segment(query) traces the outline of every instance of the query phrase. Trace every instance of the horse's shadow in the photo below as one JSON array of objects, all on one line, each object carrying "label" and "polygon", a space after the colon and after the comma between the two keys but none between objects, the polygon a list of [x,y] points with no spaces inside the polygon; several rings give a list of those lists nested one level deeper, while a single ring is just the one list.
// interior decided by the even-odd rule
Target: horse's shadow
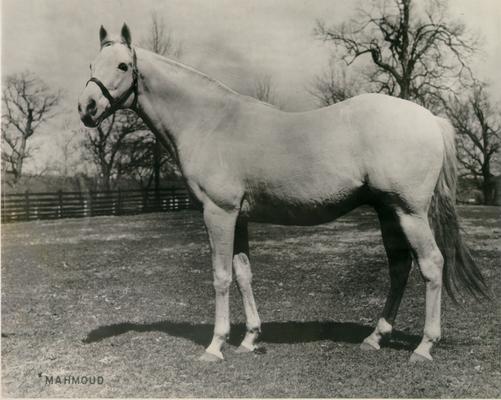
[{"label": "horse's shadow", "polygon": [[[303,343],[327,340],[335,342],[354,343],[359,343],[372,332],[373,327],[351,322],[313,321],[302,322],[289,321],[285,322],[270,322],[262,324],[262,333],[260,337],[260,343]],[[141,324],[126,322],[102,326],[91,331],[83,341],[87,344],[96,342],[132,331],[139,332],[150,332],[154,331],[163,332],[169,335],[187,339],[199,345],[207,345],[212,336],[214,326],[210,324],[200,324],[165,320],[157,322]],[[393,332],[391,338],[384,346],[399,350],[412,350],[419,343],[420,337],[396,330]],[[233,345],[238,345],[244,336],[246,328],[244,323],[232,325],[229,343]]]}]

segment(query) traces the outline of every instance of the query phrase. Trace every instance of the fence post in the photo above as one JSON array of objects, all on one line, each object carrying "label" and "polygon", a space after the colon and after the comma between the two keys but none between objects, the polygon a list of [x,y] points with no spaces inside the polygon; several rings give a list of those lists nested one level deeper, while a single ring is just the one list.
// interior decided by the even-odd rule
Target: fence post
[{"label": "fence post", "polygon": [[26,220],[30,221],[30,203],[29,192],[27,189],[25,192],[25,212]]},{"label": "fence post", "polygon": [[63,195],[61,190],[60,190],[56,193],[58,193],[58,218],[62,218],[63,216]]},{"label": "fence post", "polygon": [[171,187],[169,187],[166,192],[166,196],[168,200],[168,211],[172,211],[173,209],[174,204],[173,193],[172,194],[173,190]]},{"label": "fence post", "polygon": [[148,193],[147,189],[143,189],[141,190],[142,196],[142,212],[147,212],[148,198]]},{"label": "fence post", "polygon": [[117,197],[117,204],[116,215],[121,215],[121,204],[122,200],[121,195],[121,190],[122,189],[118,188]]},{"label": "fence post", "polygon": [[82,195],[82,190],[80,190],[79,193],[79,198],[80,208],[81,206],[83,216],[85,216],[85,203],[84,199]]},{"label": "fence post", "polygon": [[172,190],[174,201],[174,209],[175,211],[179,211],[180,208],[179,193],[176,193],[176,188],[173,188]]},{"label": "fence post", "polygon": [[5,203],[4,199],[5,195],[4,193],[1,193],[1,217],[2,221],[4,221],[8,222],[10,218],[4,210],[5,210]]},{"label": "fence post", "polygon": [[160,211],[162,210],[161,203],[159,188],[157,185],[158,184],[155,184],[154,193],[154,199],[155,197],[154,204],[154,210],[152,211]]},{"label": "fence post", "polygon": [[92,198],[92,192],[93,191],[89,190],[88,203],[89,216],[91,217],[93,216],[92,203],[93,203]]}]

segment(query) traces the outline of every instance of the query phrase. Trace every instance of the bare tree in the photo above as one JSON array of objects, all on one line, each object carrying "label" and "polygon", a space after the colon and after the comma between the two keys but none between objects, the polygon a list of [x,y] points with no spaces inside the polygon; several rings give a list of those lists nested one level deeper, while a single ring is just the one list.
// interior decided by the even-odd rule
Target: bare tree
[{"label": "bare tree", "polygon": [[59,138],[53,145],[58,148],[58,157],[51,157],[45,160],[47,169],[52,173],[67,179],[76,174],[77,170],[81,165],[81,158],[82,138],[85,133],[85,130],[81,128],[74,129],[72,126],[72,119],[68,117],[62,120],[60,128],[62,134]]},{"label": "bare tree", "polygon": [[171,31],[167,29],[166,24],[164,19],[154,12],[151,15],[151,21],[148,36],[141,42],[141,46],[160,55],[173,57],[178,59],[181,58],[183,51],[183,47],[181,42],[177,40]]},{"label": "bare tree", "polygon": [[119,168],[121,174],[131,177],[142,189],[148,189],[152,184],[154,176],[153,170],[154,160],[153,161],[154,148],[156,145],[156,140],[150,132],[144,131],[134,132],[129,139],[124,142]]},{"label": "bare tree", "polygon": [[70,171],[75,171],[75,165],[76,161],[73,157],[73,154],[78,151],[79,144],[78,143],[79,132],[76,130],[71,132],[71,135],[63,139],[58,145],[61,155],[61,159],[57,160],[57,161],[54,167],[58,172],[60,176],[67,178],[70,176]]},{"label": "bare tree", "polygon": [[477,40],[470,35],[463,23],[449,19],[445,0],[429,0],[424,10],[417,9],[424,3],[415,3],[411,0],[373,0],[371,8],[359,9],[356,18],[339,26],[329,27],[322,21],[317,21],[315,32],[317,37],[334,44],[341,53],[339,57],[349,65],[365,56],[372,67],[367,76],[370,82],[376,85],[376,91],[385,93],[406,99],[412,99],[422,104],[429,106],[435,102],[435,97],[444,91],[450,90],[456,83],[468,81],[471,77],[468,65],[471,55],[477,50]]},{"label": "bare tree", "polygon": [[273,84],[273,81],[271,75],[261,75],[256,79],[254,87],[254,97],[261,101],[274,105],[279,107],[279,103],[277,94]]},{"label": "bare tree", "polygon": [[308,89],[309,93],[317,100],[320,106],[328,106],[345,100],[362,92],[362,83],[348,74],[346,68],[338,69],[331,62],[328,68],[321,74],[316,76]]},{"label": "bare tree", "polygon": [[[154,181],[155,175],[155,169],[151,167],[155,165],[155,149],[157,143],[151,132],[143,130],[137,131],[127,137],[123,143],[119,165],[120,176],[126,175],[130,177],[144,190],[149,189]],[[158,160],[158,167],[162,176],[167,177],[177,177],[177,170],[174,166],[174,162],[171,157],[167,152],[162,152]]]},{"label": "bare tree", "polygon": [[87,152],[86,156],[96,165],[101,181],[101,187],[105,190],[110,190],[112,187],[112,179],[117,180],[119,177],[122,153],[126,137],[132,133],[146,128],[144,124],[133,112],[124,110],[118,113],[113,114],[110,118],[102,122],[98,128],[88,131],[84,143],[84,147]]},{"label": "bare tree", "polygon": [[[483,195],[484,204],[492,204],[494,200],[493,181],[493,163],[500,151],[501,145],[501,115],[500,108],[493,105],[488,95],[486,85],[482,83],[476,83],[467,97],[461,99],[456,96],[446,103],[447,113],[458,134],[457,142],[458,150],[458,157],[463,169],[462,175],[472,177]],[[498,174],[501,167],[498,165]]]},{"label": "bare tree", "polygon": [[2,136],[2,169],[12,174],[12,184],[16,183],[22,175],[24,161],[32,155],[28,140],[38,131],[39,127],[57,114],[57,107],[61,98],[61,93],[51,89],[39,78],[29,71],[9,76],[5,82],[3,91]]}]

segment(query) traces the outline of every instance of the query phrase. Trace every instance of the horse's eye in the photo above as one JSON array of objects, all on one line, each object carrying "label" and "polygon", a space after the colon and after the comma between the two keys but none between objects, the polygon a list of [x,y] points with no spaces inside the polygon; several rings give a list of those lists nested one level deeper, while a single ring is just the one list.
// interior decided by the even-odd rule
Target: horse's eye
[{"label": "horse's eye", "polygon": [[118,66],[119,69],[125,72],[125,70],[126,72],[128,68],[126,64],[124,63],[120,63]]}]

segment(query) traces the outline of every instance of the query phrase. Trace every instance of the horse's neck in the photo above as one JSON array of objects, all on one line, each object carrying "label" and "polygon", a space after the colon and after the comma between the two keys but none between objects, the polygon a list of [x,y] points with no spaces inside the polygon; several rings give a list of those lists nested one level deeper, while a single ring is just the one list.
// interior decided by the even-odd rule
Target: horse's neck
[{"label": "horse's neck", "polygon": [[216,127],[221,119],[240,103],[239,95],[217,82],[190,68],[139,49],[138,53],[138,66],[140,77],[139,113],[150,128],[171,150],[177,158],[179,146],[184,145],[190,146],[190,142],[196,143],[200,137]]}]

